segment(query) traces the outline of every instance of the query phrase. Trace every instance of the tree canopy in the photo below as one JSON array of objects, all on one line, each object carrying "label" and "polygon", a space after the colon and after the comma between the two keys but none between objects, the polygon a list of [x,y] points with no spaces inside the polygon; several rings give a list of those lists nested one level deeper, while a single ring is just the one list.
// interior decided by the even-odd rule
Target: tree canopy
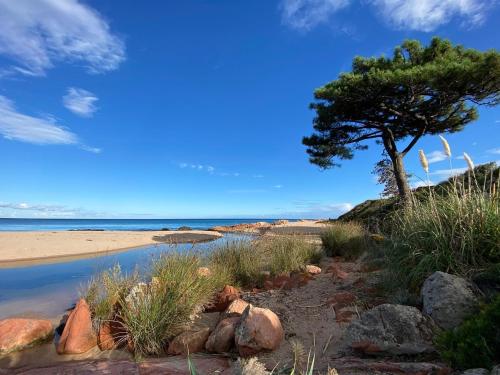
[{"label": "tree canopy", "polygon": [[[368,148],[366,141],[373,140],[382,143],[392,162],[400,196],[406,197],[409,191],[402,159],[424,135],[461,131],[464,126],[477,118],[477,105],[497,105],[500,101],[500,54],[495,50],[483,52],[458,45],[436,37],[427,47],[415,40],[406,40],[402,45],[395,48],[392,57],[354,57],[351,72],[343,73],[335,80],[316,90],[314,94],[315,101],[309,106],[317,112],[313,122],[314,134],[303,139],[312,163],[327,168],[339,165],[339,160],[352,158],[355,151]],[[401,148],[398,143],[406,138],[408,142]]]}]

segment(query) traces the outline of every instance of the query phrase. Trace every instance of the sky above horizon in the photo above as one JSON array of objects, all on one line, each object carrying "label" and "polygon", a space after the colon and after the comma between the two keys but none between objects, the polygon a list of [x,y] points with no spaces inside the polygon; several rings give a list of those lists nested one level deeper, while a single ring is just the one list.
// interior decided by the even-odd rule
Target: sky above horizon
[{"label": "sky above horizon", "polygon": [[[292,0],[222,1],[44,0],[0,0],[0,217],[95,218],[184,218],[279,217],[298,218],[335,217],[363,200],[377,198],[382,188],[371,173],[383,150],[377,144],[356,154],[353,160],[342,162],[342,167],[324,171],[309,163],[301,138],[311,133],[314,114],[308,107],[316,89],[350,69],[353,56],[391,55],[393,48],[409,37],[427,43],[436,35],[471,48],[483,50],[500,48],[500,6],[496,0]],[[454,173],[466,167],[461,153],[467,152],[477,164],[500,160],[500,108],[480,108],[479,119],[461,132],[446,136],[452,148]],[[450,162],[442,155],[439,137],[425,137],[405,159],[407,171],[413,174],[412,186],[422,185],[426,178],[418,162],[417,149],[424,149],[431,163],[430,178],[434,183],[450,176]]]}]

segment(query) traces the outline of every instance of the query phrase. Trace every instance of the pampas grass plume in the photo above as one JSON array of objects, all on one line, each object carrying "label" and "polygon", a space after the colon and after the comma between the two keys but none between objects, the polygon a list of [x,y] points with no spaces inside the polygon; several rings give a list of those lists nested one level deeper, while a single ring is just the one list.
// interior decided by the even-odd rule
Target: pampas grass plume
[{"label": "pampas grass plume", "polygon": [[429,171],[429,165],[425,154],[423,150],[419,150],[419,154],[420,162],[422,166],[422,167],[427,174]]},{"label": "pampas grass plume", "polygon": [[474,169],[474,164],[472,160],[468,154],[464,152],[463,154],[464,158],[467,163],[469,170],[473,171]]},{"label": "pampas grass plume", "polygon": [[451,149],[448,142],[447,141],[443,136],[439,135],[439,137],[442,143],[445,155],[448,157],[451,157]]}]

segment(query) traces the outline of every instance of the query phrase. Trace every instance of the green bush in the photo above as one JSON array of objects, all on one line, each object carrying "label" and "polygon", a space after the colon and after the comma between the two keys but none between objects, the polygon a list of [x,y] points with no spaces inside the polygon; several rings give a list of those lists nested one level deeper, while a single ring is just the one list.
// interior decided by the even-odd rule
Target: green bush
[{"label": "green bush", "polygon": [[459,327],[454,330],[445,332],[438,336],[436,343],[442,358],[449,362],[452,367],[463,370],[471,368],[490,368],[495,364],[500,362],[500,294],[489,304],[484,306],[479,313],[464,321]]},{"label": "green bush", "polygon": [[322,233],[321,238],[325,252],[329,256],[342,256],[348,259],[354,259],[361,255],[366,250],[369,245],[369,239],[367,231],[362,225],[355,222],[334,222]]},{"label": "green bush", "polygon": [[436,271],[442,271],[463,276],[470,276],[500,261],[500,221],[499,196],[491,195],[475,189],[465,191],[456,191],[443,196],[434,195],[425,201],[415,200],[412,205],[402,209],[394,215],[392,222],[391,245],[387,250],[390,267],[389,271],[397,276],[398,280],[411,289],[417,290],[426,277]]}]

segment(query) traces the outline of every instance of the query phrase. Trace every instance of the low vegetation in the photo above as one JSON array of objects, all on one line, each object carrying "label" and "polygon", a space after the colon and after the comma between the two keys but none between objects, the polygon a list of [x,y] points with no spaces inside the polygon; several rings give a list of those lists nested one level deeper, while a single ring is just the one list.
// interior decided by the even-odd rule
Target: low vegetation
[{"label": "low vegetation", "polygon": [[224,245],[213,250],[209,256],[208,262],[211,268],[218,268],[225,269],[233,283],[239,286],[248,287],[261,286],[263,281],[265,272],[269,272],[273,276],[294,271],[299,271],[304,269],[307,264],[318,263],[324,253],[315,245],[299,237],[293,236],[277,236],[253,242],[243,241],[229,242]]},{"label": "low vegetation", "polygon": [[369,236],[367,231],[362,224],[354,222],[333,222],[321,236],[321,238],[326,255],[333,257],[334,256],[342,256],[348,259],[355,259],[365,251],[369,245]]},{"label": "low vegetation", "polygon": [[[87,301],[91,309],[94,328],[98,330],[101,325],[106,322],[118,323],[123,329],[115,341],[129,346],[138,357],[149,355],[157,355],[163,352],[168,341],[187,328],[202,309],[225,284],[233,284],[246,287],[257,286],[264,278],[262,271],[268,271],[273,275],[303,270],[307,264],[318,261],[323,254],[316,246],[300,238],[279,236],[268,240],[229,242],[212,250],[209,254],[203,254],[192,251],[183,253],[175,251],[168,251],[152,259],[149,276],[141,279],[137,273],[125,275],[118,266],[103,272],[90,282],[83,296]],[[200,272],[201,267],[208,267],[209,272]]]},{"label": "low vegetation", "polygon": [[462,323],[462,325],[452,331],[448,331],[441,334],[436,341],[441,355],[446,360],[456,369],[483,368],[490,368],[496,363],[500,362],[500,294],[490,304],[483,306],[480,312]]}]

